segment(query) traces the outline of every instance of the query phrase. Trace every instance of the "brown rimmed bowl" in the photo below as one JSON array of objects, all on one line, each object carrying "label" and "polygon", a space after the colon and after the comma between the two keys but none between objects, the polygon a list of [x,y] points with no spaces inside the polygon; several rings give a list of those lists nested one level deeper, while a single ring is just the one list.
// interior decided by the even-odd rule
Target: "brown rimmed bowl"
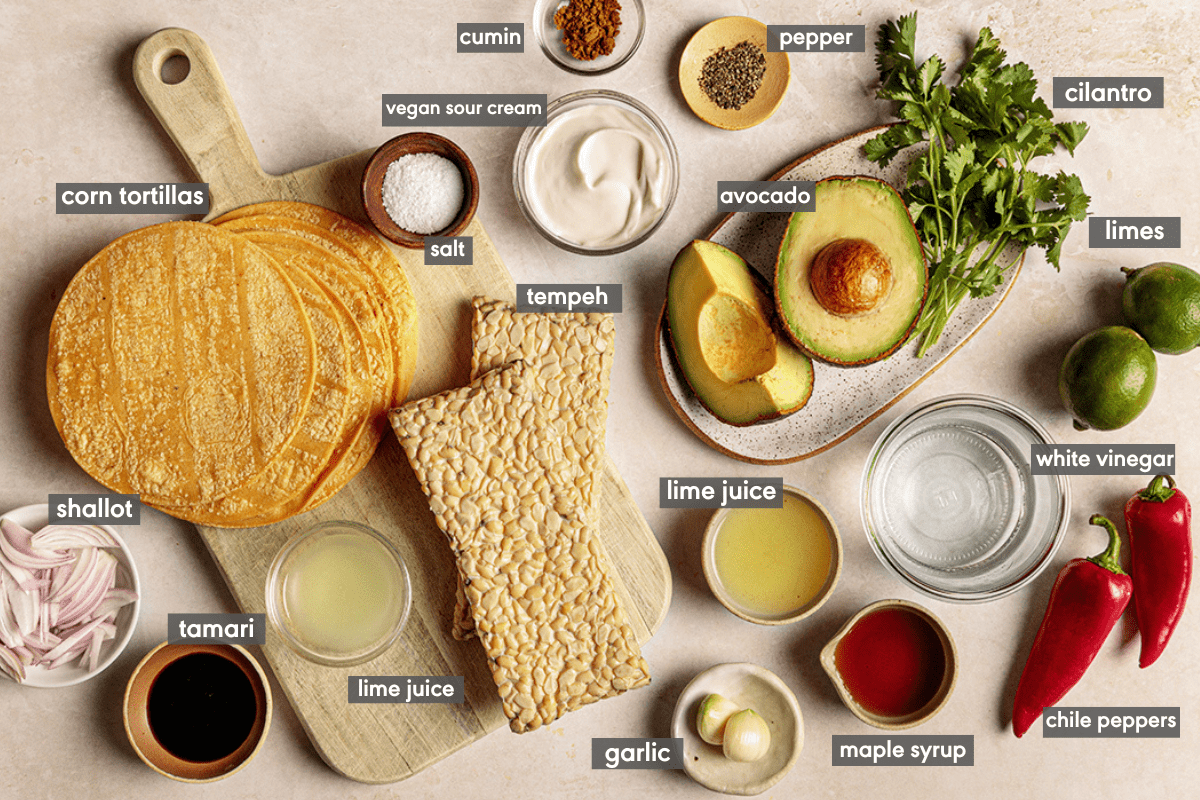
[{"label": "brown rimmed bowl", "polygon": [[[175,645],[164,642],[149,652],[136,667],[127,685],[123,705],[124,726],[133,749],[144,762],[161,775],[183,782],[196,783],[212,782],[229,776],[240,770],[256,756],[266,738],[272,715],[272,699],[268,680],[264,671],[248,651],[238,645],[206,644]],[[255,720],[247,738],[235,751],[222,758],[207,762],[186,761],[166,750],[153,733],[149,722],[148,703],[151,687],[165,668],[182,657],[197,653],[210,653],[226,659],[236,666],[247,676],[254,691],[256,706]]]},{"label": "brown rimmed bowl", "polygon": [[[929,610],[915,603],[899,599],[877,601],[863,608],[849,619],[822,650],[819,657],[821,665],[833,683],[842,701],[853,714],[864,722],[878,728],[891,731],[907,729],[921,724],[933,718],[947,703],[956,683],[958,670],[956,646],[949,631],[943,622]],[[898,608],[920,617],[933,628],[941,642],[945,666],[940,684],[929,701],[922,707],[910,713],[898,716],[886,716],[874,713],[863,707],[849,690],[837,668],[835,655],[838,645],[850,630],[867,615],[886,608]]]},{"label": "brown rimmed bowl", "polygon": [[722,509],[715,512],[706,528],[702,545],[702,568],[707,583],[715,598],[729,611],[742,619],[761,625],[786,625],[807,618],[823,606],[837,585],[842,570],[843,550],[841,538],[838,528],[831,514],[815,497],[793,486],[784,484],[783,491],[811,507],[824,523],[830,546],[830,568],[824,585],[807,603],[783,614],[775,616],[764,615],[737,602],[725,588],[716,564],[716,543],[721,527],[733,509]]},{"label": "brown rimmed bowl", "polygon": [[414,249],[424,248],[425,235],[408,231],[398,226],[388,213],[383,201],[383,182],[389,166],[400,157],[421,153],[432,153],[448,159],[458,167],[463,180],[464,198],[458,214],[447,228],[427,235],[448,237],[459,235],[473,219],[479,200],[479,183],[476,171],[470,159],[457,144],[439,135],[426,132],[414,132],[395,137],[381,145],[370,158],[364,170],[361,187],[364,206],[367,216],[378,231],[389,240],[403,247]]}]

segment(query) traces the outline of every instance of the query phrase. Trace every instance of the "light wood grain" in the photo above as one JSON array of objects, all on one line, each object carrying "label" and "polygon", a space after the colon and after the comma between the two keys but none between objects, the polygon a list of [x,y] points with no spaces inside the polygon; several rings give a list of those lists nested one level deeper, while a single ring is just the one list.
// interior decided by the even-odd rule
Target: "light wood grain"
[{"label": "light wood grain", "polygon": [[[331,767],[354,780],[379,783],[404,779],[507,723],[479,641],[457,642],[449,634],[456,576],[451,552],[395,439],[388,436],[369,465],[342,492],[316,510],[275,525],[245,530],[199,528],[238,604],[246,612],[265,613],[265,577],[275,553],[291,535],[325,519],[351,519],[374,527],[397,546],[410,568],[414,606],[407,626],[397,643],[374,661],[349,668],[329,668],[307,661],[289,649],[278,634],[269,629],[264,654],[318,751]],[[145,39],[134,56],[134,75],[139,90],[200,179],[210,185],[210,219],[245,204],[273,200],[297,200],[323,205],[366,224],[359,191],[362,172],[371,150],[276,177],[262,171],[209,48],[197,35],[180,29],[167,29]],[[411,397],[425,396],[468,382],[470,299],[479,294],[512,301],[516,287],[478,218],[463,233],[474,238],[474,264],[466,267],[425,267],[422,252],[392,247],[411,282],[420,310],[420,354]],[[670,601],[671,581],[667,560],[611,461],[606,464],[596,525],[614,567],[613,578],[637,637],[643,644],[662,623]],[[347,677],[353,675],[464,675],[467,700],[462,704],[377,705],[348,703]],[[186,55],[191,68],[186,80],[170,86],[160,79],[162,64],[173,55]]]}]

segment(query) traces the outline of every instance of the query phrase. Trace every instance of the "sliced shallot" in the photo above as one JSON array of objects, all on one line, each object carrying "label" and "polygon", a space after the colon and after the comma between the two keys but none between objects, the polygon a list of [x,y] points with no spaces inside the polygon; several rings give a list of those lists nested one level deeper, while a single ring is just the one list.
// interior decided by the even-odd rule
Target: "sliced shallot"
[{"label": "sliced shallot", "polygon": [[103,643],[117,636],[115,620],[119,609],[137,600],[137,592],[116,586],[122,566],[106,549],[120,546],[110,533],[94,526],[50,525],[34,533],[6,518],[0,521],[0,670],[19,682],[26,680],[26,667],[45,666],[50,669],[78,660],[88,672],[97,668]]}]

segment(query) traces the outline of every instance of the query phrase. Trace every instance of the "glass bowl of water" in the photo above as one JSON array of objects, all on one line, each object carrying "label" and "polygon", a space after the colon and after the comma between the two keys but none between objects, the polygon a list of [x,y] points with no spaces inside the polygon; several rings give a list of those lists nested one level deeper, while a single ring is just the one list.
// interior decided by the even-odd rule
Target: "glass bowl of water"
[{"label": "glass bowl of water", "polygon": [[893,422],[881,435],[871,451],[862,479],[862,519],[872,548],[885,566],[917,590],[936,599],[957,602],[977,602],[997,599],[1024,587],[1051,563],[1071,514],[1069,484],[1064,475],[1032,475],[1031,444],[1053,444],[1047,431],[1020,408],[990,397],[958,395],[934,399]]}]

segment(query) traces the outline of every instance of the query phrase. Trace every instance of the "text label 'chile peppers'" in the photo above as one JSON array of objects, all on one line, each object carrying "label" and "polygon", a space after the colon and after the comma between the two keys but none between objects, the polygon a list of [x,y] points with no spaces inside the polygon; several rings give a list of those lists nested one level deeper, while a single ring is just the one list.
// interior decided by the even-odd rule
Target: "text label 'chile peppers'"
[{"label": "text label 'chile peppers'", "polygon": [[1012,721],[1014,733],[1020,738],[1041,715],[1044,707],[1053,706],[1080,680],[1129,603],[1133,588],[1132,579],[1118,566],[1120,540],[1114,524],[1103,516],[1093,515],[1089,522],[1105,527],[1109,533],[1109,544],[1104,552],[1090,559],[1072,559],[1061,570],[1053,587],[1048,605],[1017,688]]},{"label": "text label 'chile peppers'", "polygon": [[1126,504],[1124,513],[1131,551],[1130,570],[1134,588],[1134,601],[1141,638],[1140,668],[1149,667],[1161,655],[1182,615],[1190,586],[1193,559],[1190,530],[1191,505],[1170,476],[1159,475],[1154,478],[1147,489],[1133,496]]}]

